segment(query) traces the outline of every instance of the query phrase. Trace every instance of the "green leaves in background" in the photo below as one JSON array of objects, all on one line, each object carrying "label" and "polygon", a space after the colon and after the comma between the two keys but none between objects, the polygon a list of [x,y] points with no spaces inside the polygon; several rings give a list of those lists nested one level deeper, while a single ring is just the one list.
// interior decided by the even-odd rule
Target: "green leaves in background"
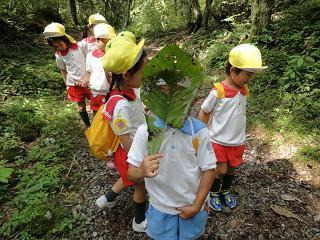
[{"label": "green leaves in background", "polygon": [[[167,124],[175,128],[181,128],[190,109],[192,102],[195,97],[203,79],[203,70],[198,61],[181,49],[176,45],[166,45],[146,66],[144,72],[144,77],[141,96],[143,103],[149,108],[151,112],[157,116]],[[160,147],[162,140],[163,130],[150,127],[150,123],[151,119],[149,119],[149,134],[158,140],[150,140],[156,145],[149,146],[149,152],[152,148],[154,154]],[[167,84],[168,91],[167,94],[161,91],[158,85],[159,79],[164,80]]]}]

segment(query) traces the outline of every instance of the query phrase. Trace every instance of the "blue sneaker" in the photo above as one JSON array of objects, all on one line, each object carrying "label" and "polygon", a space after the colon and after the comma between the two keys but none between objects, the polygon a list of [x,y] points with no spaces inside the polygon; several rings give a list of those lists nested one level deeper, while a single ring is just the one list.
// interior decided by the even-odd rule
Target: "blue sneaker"
[{"label": "blue sneaker", "polygon": [[218,212],[222,211],[222,204],[220,199],[220,195],[221,194],[217,193],[210,192],[210,200],[209,205],[212,210],[213,208],[213,210]]},{"label": "blue sneaker", "polygon": [[236,199],[231,194],[229,191],[225,191],[224,193],[223,191],[221,195],[222,199],[228,208],[229,207],[231,209],[235,208],[237,205]]}]

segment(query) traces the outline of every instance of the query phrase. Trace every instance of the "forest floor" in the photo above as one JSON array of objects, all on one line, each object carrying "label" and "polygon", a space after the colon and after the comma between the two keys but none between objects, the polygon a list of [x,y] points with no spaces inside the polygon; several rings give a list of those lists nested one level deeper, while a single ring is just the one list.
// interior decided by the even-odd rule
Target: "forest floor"
[{"label": "forest floor", "polygon": [[[237,208],[233,210],[224,209],[221,213],[211,211],[206,228],[205,239],[293,239],[320,239],[320,192],[319,165],[298,161],[292,157],[296,151],[296,147],[289,144],[284,144],[275,148],[274,141],[281,141],[281,135],[270,138],[266,137],[262,129],[256,128],[250,130],[247,135],[246,149],[244,159],[244,164],[238,169],[232,191],[237,198],[238,204]],[[116,200],[117,204],[114,208],[110,209],[99,210],[95,204],[95,200],[109,189],[119,176],[117,172],[106,168],[105,164],[93,158],[87,148],[82,148],[75,156],[74,161],[70,166],[69,177],[76,189],[76,195],[72,198],[77,200],[72,204],[73,213],[76,215],[80,214],[84,219],[84,224],[72,231],[71,239],[94,239],[98,240],[109,239],[147,239],[146,234],[140,234],[132,232],[132,189],[130,188],[122,192]],[[147,43],[148,53],[152,55],[166,44],[175,42],[179,44],[191,37],[182,33],[172,33],[167,36],[161,36],[157,39]],[[197,101],[192,110],[193,115],[197,113],[201,103],[211,87],[211,83],[206,82],[200,90]],[[62,190],[61,194],[68,194],[68,190]]]}]

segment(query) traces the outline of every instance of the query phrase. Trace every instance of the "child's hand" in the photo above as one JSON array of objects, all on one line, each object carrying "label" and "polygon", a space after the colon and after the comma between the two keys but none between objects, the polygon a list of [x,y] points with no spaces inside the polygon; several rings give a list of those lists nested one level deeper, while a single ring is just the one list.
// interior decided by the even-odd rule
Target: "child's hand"
[{"label": "child's hand", "polygon": [[141,169],[143,177],[152,178],[158,175],[157,169],[158,171],[159,167],[159,159],[163,157],[162,156],[161,154],[155,154],[145,157],[139,168]]},{"label": "child's hand", "polygon": [[178,211],[181,213],[179,214],[181,218],[186,219],[192,218],[194,216],[200,211],[200,209],[193,205],[189,205],[191,206],[188,206],[177,208],[177,212]]}]

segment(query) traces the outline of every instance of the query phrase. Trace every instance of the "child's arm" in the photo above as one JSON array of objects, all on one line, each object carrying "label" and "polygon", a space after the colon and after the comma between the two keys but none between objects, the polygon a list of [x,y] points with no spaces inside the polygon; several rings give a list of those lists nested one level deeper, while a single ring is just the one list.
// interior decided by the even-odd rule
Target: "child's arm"
[{"label": "child's arm", "polygon": [[128,153],[130,149],[132,143],[132,139],[130,137],[130,133],[128,133],[126,134],[120,135],[119,138],[120,136],[120,141],[122,146],[126,151]]},{"label": "child's arm", "polygon": [[158,173],[157,171],[159,167],[159,159],[163,156],[160,154],[153,154],[153,155],[146,156],[139,167],[129,164],[129,167],[127,175],[128,179],[133,182],[138,183],[143,181],[144,177],[151,178],[155,177]]},{"label": "child's arm", "polygon": [[60,70],[65,83],[66,86],[67,84],[67,70],[66,69],[62,69]]},{"label": "child's arm", "polygon": [[179,208],[176,209],[181,212],[180,214],[181,218],[186,219],[192,218],[195,215],[200,211],[207,197],[211,187],[214,180],[214,168],[203,172],[200,180],[199,189],[196,198],[193,203],[193,205]]},{"label": "child's arm", "polygon": [[203,109],[200,109],[198,116],[198,119],[206,124],[208,124],[209,120],[210,113],[205,112]]}]

